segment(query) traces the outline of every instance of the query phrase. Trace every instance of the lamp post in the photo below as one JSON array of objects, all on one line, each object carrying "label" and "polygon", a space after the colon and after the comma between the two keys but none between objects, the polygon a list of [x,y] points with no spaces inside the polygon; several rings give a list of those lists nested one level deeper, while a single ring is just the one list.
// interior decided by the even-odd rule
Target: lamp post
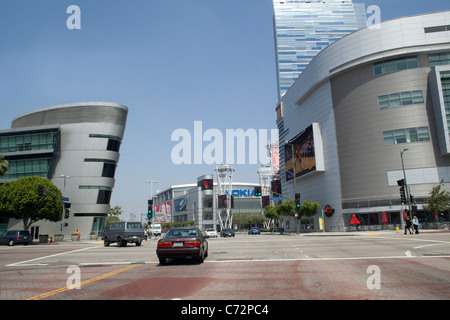
[{"label": "lamp post", "polygon": [[[290,146],[291,148],[292,157],[293,173],[293,179],[294,193],[294,197],[293,197],[295,200],[296,190],[296,179],[295,160],[295,154],[294,145],[290,143],[287,141],[285,141],[285,144]],[[301,217],[296,217],[296,234],[299,234],[299,218]],[[297,211],[295,214],[298,215]]]},{"label": "lamp post", "polygon": [[410,218],[412,218],[411,204],[409,192],[406,176],[405,170],[403,157],[403,153],[406,151],[408,151],[408,148],[405,148],[400,152],[401,156],[402,169],[404,178],[404,182],[405,194],[408,207],[409,211]]},{"label": "lamp post", "polygon": [[[65,214],[65,206],[63,201],[62,219],[62,239],[64,242],[64,236]],[[62,173],[59,177],[64,179],[63,190],[63,196],[65,196],[66,182],[67,179],[70,179],[70,176],[67,176],[63,174]]]}]

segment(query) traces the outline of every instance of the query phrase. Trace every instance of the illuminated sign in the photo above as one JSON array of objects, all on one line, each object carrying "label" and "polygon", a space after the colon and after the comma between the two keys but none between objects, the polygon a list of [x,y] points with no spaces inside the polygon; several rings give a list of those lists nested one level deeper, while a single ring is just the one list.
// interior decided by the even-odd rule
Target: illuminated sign
[{"label": "illuminated sign", "polygon": [[[251,189],[235,189],[231,191],[231,195],[237,197],[246,197],[255,196],[255,194],[254,189],[250,190]],[[229,194],[229,192],[227,191],[225,191],[225,194]]]}]

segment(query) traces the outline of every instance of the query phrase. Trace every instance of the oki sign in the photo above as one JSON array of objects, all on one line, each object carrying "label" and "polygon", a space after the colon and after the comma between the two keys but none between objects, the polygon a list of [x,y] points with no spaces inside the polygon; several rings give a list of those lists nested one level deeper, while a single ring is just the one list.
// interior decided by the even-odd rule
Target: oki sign
[{"label": "oki sign", "polygon": [[[253,196],[255,195],[254,188],[253,190],[247,189],[235,189],[231,191],[231,195],[237,197],[248,197]],[[229,192],[227,191],[225,191],[225,194],[229,194]]]}]

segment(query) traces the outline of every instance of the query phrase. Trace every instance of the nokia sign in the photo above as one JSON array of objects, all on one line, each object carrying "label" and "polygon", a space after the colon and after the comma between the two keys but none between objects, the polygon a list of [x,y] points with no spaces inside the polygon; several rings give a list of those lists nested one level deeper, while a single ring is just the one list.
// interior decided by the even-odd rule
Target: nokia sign
[{"label": "nokia sign", "polygon": [[[235,189],[231,191],[231,195],[235,197],[248,197],[255,196],[255,192],[254,190],[246,189]],[[230,193],[227,191],[225,191],[225,194],[229,195]]]}]

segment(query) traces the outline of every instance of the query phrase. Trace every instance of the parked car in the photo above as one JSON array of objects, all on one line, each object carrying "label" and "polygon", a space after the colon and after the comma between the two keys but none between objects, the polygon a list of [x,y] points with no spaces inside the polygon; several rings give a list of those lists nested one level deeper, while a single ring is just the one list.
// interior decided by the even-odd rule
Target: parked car
[{"label": "parked car", "polygon": [[213,228],[208,228],[205,230],[207,238],[212,237],[218,237],[218,235],[217,231]]},{"label": "parked car", "polygon": [[102,237],[104,241],[104,246],[108,246],[112,243],[117,242],[118,246],[126,246],[129,242],[134,243],[139,247],[144,239],[144,230],[140,222],[131,222],[121,221],[119,222],[112,222],[104,229],[102,233]]},{"label": "parked car", "polygon": [[235,237],[235,232],[230,228],[224,228],[220,233],[221,237]]},{"label": "parked car", "polygon": [[194,258],[199,260],[201,264],[208,255],[208,243],[206,239],[206,234],[196,227],[175,227],[170,229],[169,229],[163,238],[159,239],[156,251],[160,264],[165,264],[168,258],[179,258],[190,259]]},{"label": "parked car", "polygon": [[249,235],[253,235],[260,234],[260,229],[257,227],[252,227],[248,232]]},{"label": "parked car", "polygon": [[16,244],[20,244],[27,245],[31,243],[32,242],[32,238],[30,232],[25,230],[10,230],[1,235],[0,236],[0,244],[8,244],[9,246],[13,246]]}]

